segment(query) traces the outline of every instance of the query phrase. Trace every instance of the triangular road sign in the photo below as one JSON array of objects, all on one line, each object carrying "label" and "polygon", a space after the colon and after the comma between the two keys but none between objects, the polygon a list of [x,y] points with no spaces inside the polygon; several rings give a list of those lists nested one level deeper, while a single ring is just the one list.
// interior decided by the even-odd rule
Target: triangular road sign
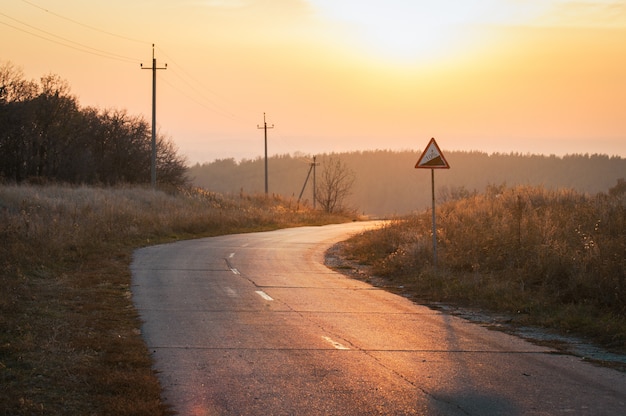
[{"label": "triangular road sign", "polygon": [[415,168],[428,168],[432,169],[436,168],[445,169],[449,169],[450,167],[443,154],[439,148],[434,138],[432,138],[424,151],[416,163]]}]

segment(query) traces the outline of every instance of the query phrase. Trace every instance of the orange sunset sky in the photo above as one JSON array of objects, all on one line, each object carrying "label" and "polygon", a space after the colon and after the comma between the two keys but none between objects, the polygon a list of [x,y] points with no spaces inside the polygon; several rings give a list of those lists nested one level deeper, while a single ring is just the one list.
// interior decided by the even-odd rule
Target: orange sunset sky
[{"label": "orange sunset sky", "polygon": [[598,153],[626,157],[626,1],[506,0],[116,0],[3,0],[0,6],[0,60],[22,68],[26,78],[35,79],[52,72],[67,80],[82,106],[126,109],[151,121],[151,72],[139,67],[151,66],[153,42],[158,65],[169,67],[157,73],[157,116],[160,132],[170,136],[190,163],[209,162],[217,158],[254,158],[263,154],[263,112],[274,129],[268,131],[268,154],[307,153],[373,149],[416,150],[416,158],[433,136],[443,150],[470,150],[545,154]]}]

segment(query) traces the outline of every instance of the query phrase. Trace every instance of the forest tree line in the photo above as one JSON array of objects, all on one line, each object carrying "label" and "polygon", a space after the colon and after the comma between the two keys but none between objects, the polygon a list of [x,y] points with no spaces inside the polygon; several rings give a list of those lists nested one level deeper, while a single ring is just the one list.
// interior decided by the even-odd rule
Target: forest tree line
[{"label": "forest tree line", "polygon": [[[484,191],[489,185],[527,185],[542,186],[548,189],[572,189],[592,195],[602,192],[607,192],[626,176],[626,158],[596,154],[557,156],[532,155],[515,153],[507,154],[489,154],[482,152],[444,151],[451,168],[435,171],[436,198],[441,201]],[[431,178],[430,169],[414,169],[421,152],[377,150],[317,155],[317,178],[327,159],[338,156],[346,166],[354,172],[355,179],[347,204],[361,213],[378,216],[402,215],[427,208],[431,203]],[[229,193],[260,193],[264,191],[264,159],[259,158],[252,160],[221,159],[208,163],[194,165],[188,171],[194,184],[216,192]],[[275,155],[268,160],[269,193],[297,199],[303,188],[312,160],[308,155]],[[302,197],[302,203],[312,204],[312,180],[310,177]]]},{"label": "forest tree line", "polygon": [[[27,80],[20,69],[8,62],[0,64],[0,180],[19,183],[28,180],[89,184],[141,184],[150,183],[150,174],[152,147],[152,126],[141,117],[128,114],[125,110],[111,109],[81,108],[76,97],[71,94],[68,83],[55,74],[42,76],[39,81]],[[157,168],[159,184],[179,185],[186,182],[186,172],[185,159],[179,156],[172,141],[158,134],[157,139]]]}]

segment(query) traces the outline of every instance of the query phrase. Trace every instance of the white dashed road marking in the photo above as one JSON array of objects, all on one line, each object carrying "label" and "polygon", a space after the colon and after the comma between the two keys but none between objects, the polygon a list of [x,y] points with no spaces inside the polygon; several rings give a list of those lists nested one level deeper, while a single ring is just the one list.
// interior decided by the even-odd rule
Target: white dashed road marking
[{"label": "white dashed road marking", "polygon": [[256,293],[264,299],[269,301],[273,301],[274,299],[264,292],[262,291],[256,291]]},{"label": "white dashed road marking", "polygon": [[333,345],[333,347],[339,350],[349,350],[349,348],[337,342],[326,336],[322,336],[323,339],[332,345]]}]

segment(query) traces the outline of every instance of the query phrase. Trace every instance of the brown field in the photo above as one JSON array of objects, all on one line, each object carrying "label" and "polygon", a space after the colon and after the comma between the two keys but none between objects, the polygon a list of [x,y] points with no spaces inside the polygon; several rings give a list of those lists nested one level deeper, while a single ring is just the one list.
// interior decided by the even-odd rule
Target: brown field
[{"label": "brown field", "polygon": [[182,239],[231,233],[266,230],[284,227],[346,221],[347,217],[326,215],[278,197],[251,196],[241,195],[231,198],[197,189],[168,193],[135,187],[106,188],[51,186],[20,186],[0,185],[0,371],[0,414],[5,415],[161,415],[170,413],[160,398],[161,390],[151,366],[151,360],[140,334],[140,322],[131,300],[129,267],[133,250],[141,246]]}]

